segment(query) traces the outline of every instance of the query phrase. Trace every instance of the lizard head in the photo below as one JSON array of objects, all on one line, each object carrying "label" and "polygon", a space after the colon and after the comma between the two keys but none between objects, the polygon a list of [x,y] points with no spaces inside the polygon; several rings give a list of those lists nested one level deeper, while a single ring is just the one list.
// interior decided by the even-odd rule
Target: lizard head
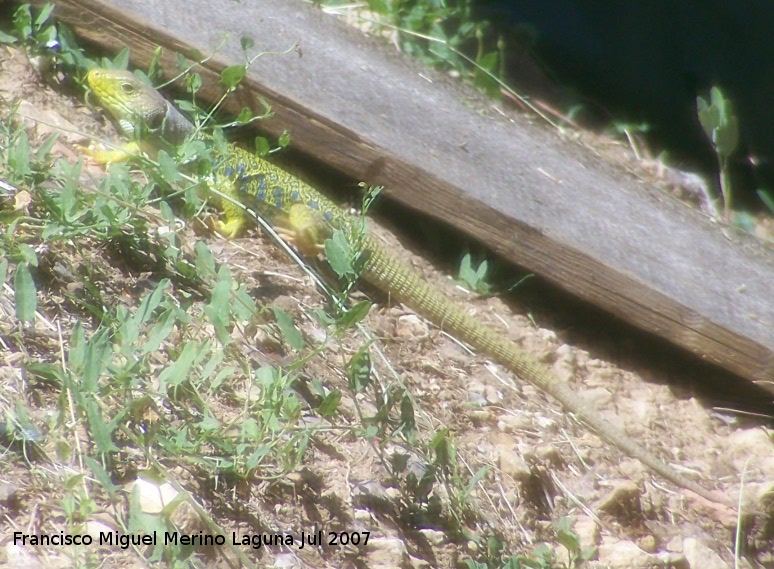
[{"label": "lizard head", "polygon": [[112,115],[120,128],[127,136],[139,140],[149,135],[159,137],[173,144],[180,144],[193,130],[193,125],[184,117],[151,85],[136,75],[126,70],[114,70],[95,68],[88,72],[86,77],[90,92],[97,98],[97,103]]}]

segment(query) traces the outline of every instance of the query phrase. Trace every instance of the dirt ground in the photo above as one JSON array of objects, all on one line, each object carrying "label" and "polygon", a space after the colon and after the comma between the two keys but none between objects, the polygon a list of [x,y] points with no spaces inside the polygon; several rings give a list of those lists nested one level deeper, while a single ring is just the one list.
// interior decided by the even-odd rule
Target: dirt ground
[{"label": "dirt ground", "polygon": [[[383,382],[391,382],[390,367],[414,397],[418,421],[453,432],[461,478],[467,482],[485,465],[490,469],[467,496],[478,513],[460,525],[485,530],[508,544],[509,555],[530,554],[536,545],[546,541],[566,564],[566,553],[555,539],[558,520],[569,515],[583,547],[599,548],[587,567],[716,569],[733,566],[738,513],[668,484],[605,443],[538,390],[480,356],[472,354],[432,325],[375,291],[368,291],[377,302],[365,322],[386,359],[373,358]],[[405,491],[384,466],[392,457],[413,454],[396,443],[378,446],[345,430],[319,433],[298,469],[278,480],[265,480],[248,487],[223,488],[179,468],[169,472],[231,536],[275,532],[298,536],[319,527],[344,532],[371,532],[367,546],[304,547],[276,545],[242,549],[254,564],[272,567],[466,567],[465,560],[481,556],[481,546],[445,522],[453,491],[438,484],[432,491],[439,510],[420,510],[407,503]],[[744,491],[743,507],[764,510],[774,475],[774,448],[767,423],[739,422],[733,412],[718,412],[665,382],[652,367],[627,368],[566,342],[564,330],[550,330],[496,298],[481,298],[458,287],[423,258],[406,250],[396,236],[375,224],[370,224],[389,248],[441,290],[548,365],[595,409],[684,475],[734,500]],[[63,496],[62,473],[79,471],[78,463],[47,463],[24,457],[4,445],[0,479],[0,564],[15,568],[87,566],[136,567],[146,564],[134,551],[107,547],[96,551],[90,561],[76,561],[67,548],[13,544],[13,531],[30,533],[61,530],[65,524],[58,505]],[[70,311],[62,299],[66,278],[41,286],[39,310],[60,328],[39,333],[21,332],[14,318],[11,295],[3,290],[0,308],[0,408],[11,409],[20,398],[44,416],[56,403],[58,392],[51,386],[28,384],[24,369],[34,362],[57,360],[78,320],[90,333],[96,323]],[[25,121],[32,143],[39,144],[52,129],[65,129],[53,152],[73,162],[81,153],[82,133],[117,136],[98,114],[42,83],[20,51],[0,50],[0,95],[4,114],[10,102],[21,101],[18,113],[44,122]],[[255,230],[231,243],[211,235],[203,237],[221,262],[267,304],[281,306],[294,317],[306,338],[321,334],[304,312],[325,303],[310,281]],[[119,263],[108,251],[78,251],[90,261],[103,295],[133,306],[159,276]],[[302,375],[344,392],[340,407],[347,420],[355,421],[356,409],[339,356],[330,349],[307,362]],[[767,517],[751,516],[740,535],[747,548],[737,567],[774,567],[774,543]],[[282,348],[258,340],[243,343],[249,359],[281,366],[289,361]],[[201,549],[193,566],[220,567],[240,565],[240,561],[218,547]],[[115,527],[114,505],[96,496],[97,507],[85,531]],[[75,254],[62,248],[49,254],[53,264]],[[181,523],[199,532],[196,514]],[[85,174],[99,176],[102,168],[91,164]],[[356,349],[356,339],[345,339],[344,349]],[[224,396],[222,413],[230,413]]]}]

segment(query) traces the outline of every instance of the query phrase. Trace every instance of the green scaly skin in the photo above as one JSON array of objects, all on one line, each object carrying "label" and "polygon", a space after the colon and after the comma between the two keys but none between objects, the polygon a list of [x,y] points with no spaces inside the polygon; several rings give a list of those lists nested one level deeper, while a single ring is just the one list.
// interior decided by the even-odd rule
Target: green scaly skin
[{"label": "green scaly skin", "polygon": [[[391,255],[366,234],[360,242],[361,250],[366,253],[367,261],[362,278],[411,308],[450,334],[484,353],[558,400],[566,410],[576,415],[600,436],[626,454],[637,459],[668,480],[709,500],[734,507],[733,503],[685,478],[634,442],[622,431],[590,409],[565,383],[558,380],[547,367],[521,351],[518,346],[479,322]],[[294,232],[298,244],[317,245],[336,228],[345,230],[351,227],[352,218],[312,187],[272,164],[235,146],[230,146],[227,155],[217,157],[209,183],[228,196],[256,210],[269,222]],[[101,105],[111,113],[126,133],[142,133],[145,142],[152,138],[166,139],[175,144],[194,132],[194,126],[154,89],[129,72],[95,69],[88,74],[89,87]],[[217,229],[232,239],[241,232],[250,219],[241,208],[224,200],[222,204],[226,219]]]}]

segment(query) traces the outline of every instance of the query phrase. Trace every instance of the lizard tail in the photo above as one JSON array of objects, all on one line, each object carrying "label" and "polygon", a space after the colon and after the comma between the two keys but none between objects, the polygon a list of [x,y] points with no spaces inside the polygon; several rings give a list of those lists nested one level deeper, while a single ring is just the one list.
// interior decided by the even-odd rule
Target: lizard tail
[{"label": "lizard tail", "polygon": [[390,292],[391,296],[413,309],[455,337],[467,343],[516,373],[523,379],[543,390],[558,400],[566,410],[574,414],[606,440],[630,456],[637,459],[674,484],[689,490],[710,501],[736,507],[728,499],[704,488],[683,476],[648,452],[628,437],[623,431],[588,408],[579,398],[578,394],[556,378],[545,365],[524,354],[515,343],[498,335],[488,327],[483,325],[420,278],[417,273],[405,267],[379,245],[370,236],[364,248],[370,255],[363,277],[374,286]]}]

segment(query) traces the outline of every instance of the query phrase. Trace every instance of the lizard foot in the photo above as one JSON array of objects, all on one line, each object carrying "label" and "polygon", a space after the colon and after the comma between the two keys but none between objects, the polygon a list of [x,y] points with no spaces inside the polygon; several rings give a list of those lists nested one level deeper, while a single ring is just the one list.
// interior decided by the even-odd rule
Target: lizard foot
[{"label": "lizard foot", "polygon": [[110,149],[103,146],[95,146],[83,147],[83,153],[98,164],[118,163],[127,161],[140,153],[141,149],[140,145],[136,142],[131,142],[119,148]]}]

